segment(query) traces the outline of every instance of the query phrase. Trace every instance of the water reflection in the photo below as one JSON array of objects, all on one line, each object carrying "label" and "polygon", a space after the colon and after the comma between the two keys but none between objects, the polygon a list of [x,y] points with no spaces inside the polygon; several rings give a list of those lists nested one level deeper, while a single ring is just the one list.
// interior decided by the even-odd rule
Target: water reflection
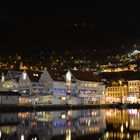
[{"label": "water reflection", "polygon": [[105,109],[107,110],[99,109],[95,109],[91,110],[78,110],[58,111],[44,112],[46,111],[38,112],[29,112],[7,113],[0,113],[0,139],[12,140],[56,140],[54,139],[61,140],[72,140],[76,139],[77,140],[83,139],[112,140],[116,140],[125,139],[136,140],[140,139],[140,110],[134,109],[123,110],[115,109]]}]

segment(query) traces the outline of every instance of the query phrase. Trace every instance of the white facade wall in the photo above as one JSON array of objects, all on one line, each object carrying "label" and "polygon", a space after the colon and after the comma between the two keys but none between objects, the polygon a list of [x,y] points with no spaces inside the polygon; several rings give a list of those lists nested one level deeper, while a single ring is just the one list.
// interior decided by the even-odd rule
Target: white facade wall
[{"label": "white facade wall", "polygon": [[53,89],[53,81],[48,72],[46,71],[48,70],[44,70],[41,77],[39,81],[40,84],[48,89]]},{"label": "white facade wall", "polygon": [[[105,102],[103,98],[105,98],[105,84],[104,86],[102,82],[96,82],[86,81],[76,80],[77,84],[77,88],[76,93],[77,91],[78,97],[84,98],[83,99],[83,104],[96,104],[103,103]],[[92,101],[88,101],[89,99],[87,98],[92,98]]]},{"label": "white facade wall", "polygon": [[69,101],[68,99],[68,104],[71,105],[77,105],[82,104],[82,98],[74,97],[70,97]]},{"label": "white facade wall", "polygon": [[[53,82],[53,94],[54,96],[66,96],[66,93],[64,91],[66,91],[67,90],[66,83],[65,82]],[[55,92],[56,89],[57,89],[61,91],[59,93]],[[62,90],[62,93],[61,90]],[[64,90],[64,91],[63,90]]]},{"label": "white facade wall", "polygon": [[20,79],[19,80],[19,88],[22,87],[20,88],[25,87],[30,87],[31,83],[31,82],[27,74],[26,75],[26,79],[23,78],[23,74],[27,72],[24,71],[22,74]]}]

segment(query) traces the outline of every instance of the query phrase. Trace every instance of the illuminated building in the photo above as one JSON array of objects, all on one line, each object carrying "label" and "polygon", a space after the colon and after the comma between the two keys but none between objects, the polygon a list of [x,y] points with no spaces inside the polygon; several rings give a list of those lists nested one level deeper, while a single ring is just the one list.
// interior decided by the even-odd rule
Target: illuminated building
[{"label": "illuminated building", "polygon": [[18,90],[18,82],[22,74],[22,71],[8,71],[5,77],[3,77],[3,79],[2,86],[3,90]]},{"label": "illuminated building", "polygon": [[70,73],[65,74],[68,76],[63,76],[63,72],[62,74],[60,71],[48,69],[44,69],[43,73],[39,81],[39,82],[42,86],[46,87],[47,90],[49,94],[53,95],[53,104],[68,104],[69,101],[71,97],[71,95],[74,91],[73,90],[74,85],[74,81],[71,81],[71,77]]},{"label": "illuminated building", "polygon": [[28,67],[23,65],[23,62],[20,62],[20,66],[19,69],[22,70],[28,70]]},{"label": "illuminated building", "polygon": [[95,76],[92,72],[82,71],[70,70],[70,71],[72,75],[72,76],[76,82],[76,93],[80,99],[81,99],[83,104],[97,104],[104,103],[105,95],[105,86],[101,81],[100,77],[96,75]]},{"label": "illuminated building", "polygon": [[120,81],[116,81],[118,82],[114,81],[110,84],[112,85],[107,86],[106,89],[106,103],[121,102],[121,101],[125,102],[125,99],[127,95],[128,91],[128,89],[127,84],[121,81],[119,82]]},{"label": "illuminated building", "polygon": [[19,103],[19,101],[20,93],[16,92],[6,91],[1,91],[0,94],[0,104],[3,105],[18,105]]},{"label": "illuminated building", "polygon": [[40,91],[43,87],[42,88],[39,84],[39,80],[41,76],[42,72],[40,72],[24,70],[19,80],[19,91],[24,94],[27,95],[35,94],[39,93],[39,89]]},{"label": "illuminated building", "polygon": [[128,101],[131,103],[136,102],[134,103],[140,102],[139,98],[140,96],[140,80],[128,80]]}]

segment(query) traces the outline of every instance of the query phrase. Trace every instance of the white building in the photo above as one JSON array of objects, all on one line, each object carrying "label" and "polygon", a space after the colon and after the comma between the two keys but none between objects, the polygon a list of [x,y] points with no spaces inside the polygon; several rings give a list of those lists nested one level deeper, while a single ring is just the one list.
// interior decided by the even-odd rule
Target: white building
[{"label": "white building", "polygon": [[78,98],[81,98],[82,102],[82,104],[96,104],[105,103],[105,86],[101,80],[99,76],[93,74],[92,72],[82,71],[71,70],[70,73],[71,71],[72,76],[76,82],[76,93],[78,96]]},{"label": "white building", "polygon": [[2,87],[1,90],[18,90],[18,82],[21,76],[22,72],[23,71],[8,71],[5,77],[3,73],[2,74],[2,78],[1,79],[2,83]]},{"label": "white building", "polygon": [[55,70],[48,69],[44,69],[43,73],[39,81],[41,85],[47,88],[48,92],[49,95],[50,93],[53,97],[52,103],[55,104],[68,104],[69,100],[70,102],[71,95],[74,91],[74,80],[72,83],[71,79],[71,75],[68,73],[66,75],[62,72]]},{"label": "white building", "polygon": [[37,94],[39,93],[41,89],[43,89],[39,83],[39,80],[41,76],[42,72],[32,71],[24,70],[19,80],[19,91],[24,94],[26,95]]},{"label": "white building", "polygon": [[18,105],[19,103],[19,99],[20,93],[18,92],[2,91],[0,93],[0,105]]},{"label": "white building", "polygon": [[91,72],[76,71],[72,70],[68,70],[67,72],[57,71],[58,70],[45,69],[39,81],[41,85],[46,87],[48,89],[48,93],[51,93],[53,96],[53,104],[98,104],[103,103],[105,102],[104,98],[105,94],[104,95],[105,89],[105,87],[98,76],[93,75],[93,73]]}]

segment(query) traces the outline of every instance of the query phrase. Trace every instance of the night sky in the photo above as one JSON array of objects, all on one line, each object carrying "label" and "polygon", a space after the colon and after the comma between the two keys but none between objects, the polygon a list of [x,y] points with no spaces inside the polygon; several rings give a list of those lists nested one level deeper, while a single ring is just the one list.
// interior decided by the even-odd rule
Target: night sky
[{"label": "night sky", "polygon": [[8,52],[21,52],[29,54],[37,51],[42,49],[48,51],[57,50],[55,51],[71,50],[83,48],[108,48],[119,47],[123,44],[128,44],[131,42],[140,41],[140,13],[139,8],[137,3],[121,3],[117,3],[113,2],[106,2],[94,3],[88,8],[51,8],[49,9],[44,6],[28,7],[20,7],[16,8],[10,7],[4,8],[0,8],[0,49],[1,53],[2,53],[8,50]]}]

